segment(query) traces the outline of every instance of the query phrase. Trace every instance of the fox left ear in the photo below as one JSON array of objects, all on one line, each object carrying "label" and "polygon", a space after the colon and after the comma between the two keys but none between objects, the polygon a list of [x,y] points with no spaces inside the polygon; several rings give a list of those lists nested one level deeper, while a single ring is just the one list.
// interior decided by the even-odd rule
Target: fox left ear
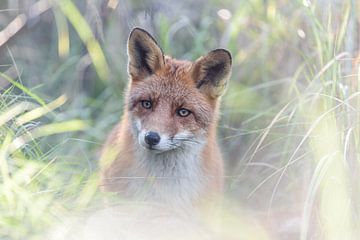
[{"label": "fox left ear", "polygon": [[164,56],[162,51],[155,40],[148,32],[143,29],[139,28],[134,28],[131,32],[128,41],[128,59],[129,57],[128,66],[128,72],[134,81],[142,79],[154,73],[159,69],[163,67],[164,63]]},{"label": "fox left ear", "polygon": [[200,58],[195,62],[193,67],[192,76],[195,82],[198,89],[208,96],[215,99],[223,94],[226,88],[228,80],[229,80],[231,73],[232,58],[230,52],[224,49],[215,49],[205,56]]}]

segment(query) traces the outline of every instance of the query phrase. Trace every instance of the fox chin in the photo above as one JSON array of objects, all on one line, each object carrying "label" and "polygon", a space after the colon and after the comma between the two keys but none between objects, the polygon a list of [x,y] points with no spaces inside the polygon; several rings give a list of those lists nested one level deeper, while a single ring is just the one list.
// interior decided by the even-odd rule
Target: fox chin
[{"label": "fox chin", "polygon": [[216,130],[219,112],[219,104],[231,74],[231,67],[232,61],[230,53],[223,49],[217,49],[198,59],[194,62],[174,59],[165,55],[153,37],[147,32],[140,28],[134,28],[130,34],[127,45],[129,82],[125,97],[125,106],[122,119],[110,133],[103,147],[100,161],[101,173],[101,188],[106,191],[118,192],[122,196],[133,200],[150,202],[172,206],[194,206],[203,201],[211,200],[215,196],[221,194],[223,183],[223,160],[216,139]]}]

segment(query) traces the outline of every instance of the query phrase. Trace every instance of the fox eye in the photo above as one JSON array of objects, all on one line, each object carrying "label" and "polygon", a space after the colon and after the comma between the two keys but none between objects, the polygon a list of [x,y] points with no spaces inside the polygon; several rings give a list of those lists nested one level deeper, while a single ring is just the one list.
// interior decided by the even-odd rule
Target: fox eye
[{"label": "fox eye", "polygon": [[152,107],[152,102],[148,100],[142,100],[141,103],[142,107],[146,109],[151,109]]},{"label": "fox eye", "polygon": [[190,115],[191,113],[191,111],[187,109],[183,108],[181,108],[177,110],[177,115],[181,117],[186,117]]}]

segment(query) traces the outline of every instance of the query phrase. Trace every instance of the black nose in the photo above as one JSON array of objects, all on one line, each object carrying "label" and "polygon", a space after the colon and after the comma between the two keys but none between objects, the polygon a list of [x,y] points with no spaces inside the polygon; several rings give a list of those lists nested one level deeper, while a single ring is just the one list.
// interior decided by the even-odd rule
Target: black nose
[{"label": "black nose", "polygon": [[145,134],[145,142],[150,145],[157,145],[160,141],[160,137],[158,133],[156,132],[154,132],[150,131]]}]

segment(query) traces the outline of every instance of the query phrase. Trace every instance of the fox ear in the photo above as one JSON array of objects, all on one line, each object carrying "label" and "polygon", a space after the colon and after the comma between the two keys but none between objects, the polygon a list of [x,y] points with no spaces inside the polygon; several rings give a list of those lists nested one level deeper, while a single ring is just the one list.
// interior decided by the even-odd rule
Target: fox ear
[{"label": "fox ear", "polygon": [[128,72],[134,81],[141,79],[154,73],[159,69],[164,66],[164,57],[163,53],[161,49],[157,44],[154,38],[146,31],[140,28],[134,28],[131,32],[129,36],[128,43]]},{"label": "fox ear", "polygon": [[228,80],[229,80],[231,73],[232,58],[230,52],[224,49],[217,49],[212,51],[205,56],[200,58],[195,62],[193,67],[192,76],[195,82],[198,89],[208,96],[215,99],[223,94],[226,88]]}]

